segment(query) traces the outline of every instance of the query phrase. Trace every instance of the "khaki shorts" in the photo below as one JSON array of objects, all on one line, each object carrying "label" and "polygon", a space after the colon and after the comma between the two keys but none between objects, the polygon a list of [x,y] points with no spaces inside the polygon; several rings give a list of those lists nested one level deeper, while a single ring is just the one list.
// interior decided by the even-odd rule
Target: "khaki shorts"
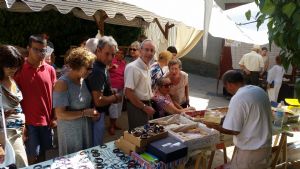
[{"label": "khaki shorts", "polygon": [[270,163],[269,162],[271,158],[271,147],[258,149],[256,150],[242,150],[236,147],[236,151],[232,160],[231,161],[231,169],[264,169],[268,168]]}]

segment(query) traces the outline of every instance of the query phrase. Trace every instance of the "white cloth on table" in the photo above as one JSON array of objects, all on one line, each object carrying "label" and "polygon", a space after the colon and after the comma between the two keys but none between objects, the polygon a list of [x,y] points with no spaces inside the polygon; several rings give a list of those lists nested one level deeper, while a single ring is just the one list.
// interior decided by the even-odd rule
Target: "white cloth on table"
[{"label": "white cloth on table", "polygon": [[262,56],[255,52],[256,51],[251,51],[251,52],[244,55],[242,57],[239,63],[239,65],[243,65],[250,71],[261,71],[262,68],[264,68],[264,62]]},{"label": "white cloth on table", "polygon": [[259,87],[251,85],[246,85],[248,86],[241,87],[237,92],[232,98],[229,104],[229,109],[224,121],[223,126],[226,129],[241,132],[237,135],[233,136],[233,141],[235,145],[239,148],[243,150],[254,150],[266,147],[270,147],[272,142],[272,135],[271,112],[271,106],[267,95],[265,91]]}]

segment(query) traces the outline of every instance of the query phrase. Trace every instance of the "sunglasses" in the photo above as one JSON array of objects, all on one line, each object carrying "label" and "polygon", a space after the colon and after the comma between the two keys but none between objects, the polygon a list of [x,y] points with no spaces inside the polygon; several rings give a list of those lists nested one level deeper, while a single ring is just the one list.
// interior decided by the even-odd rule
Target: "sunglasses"
[{"label": "sunglasses", "polygon": [[137,49],[133,48],[129,48],[129,51],[137,51]]}]

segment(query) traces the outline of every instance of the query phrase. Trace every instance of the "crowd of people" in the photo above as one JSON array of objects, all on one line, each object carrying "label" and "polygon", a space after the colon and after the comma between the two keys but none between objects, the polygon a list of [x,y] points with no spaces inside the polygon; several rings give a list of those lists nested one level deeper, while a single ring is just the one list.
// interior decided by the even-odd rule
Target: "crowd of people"
[{"label": "crowd of people", "polygon": [[258,45],[253,45],[252,51],[242,56],[242,57],[239,63],[240,67],[244,74],[245,83],[248,84],[259,86],[266,90],[268,94],[270,101],[278,102],[278,96],[280,88],[281,87],[284,75],[286,72],[282,65],[280,56],[279,55],[275,57],[275,61],[276,63],[273,67],[269,69],[269,65],[268,49],[265,47],[262,48]]},{"label": "crowd of people", "polygon": [[[110,135],[114,135],[116,130],[122,129],[116,122],[122,111],[123,103],[126,103],[128,118],[129,130],[145,124],[154,117],[160,117],[189,110],[195,109],[189,106],[189,93],[188,74],[182,71],[181,61],[176,57],[177,51],[175,47],[170,47],[158,54],[157,62],[154,57],[156,51],[154,43],[148,39],[133,42],[129,47],[127,56],[125,48],[119,48],[117,43],[112,36],[104,36],[99,39],[93,38],[88,39],[81,47],[77,47],[68,51],[66,56],[63,71],[58,74],[55,70],[55,59],[53,55],[54,47],[44,35],[32,35],[29,39],[26,55],[15,47],[10,45],[0,45],[0,91],[2,95],[2,99],[9,141],[14,149],[17,167],[23,167],[45,160],[45,152],[53,147],[53,135],[57,134],[59,155],[61,156],[91,147],[103,144],[104,133],[106,127]],[[105,115],[109,116],[109,126],[105,127]],[[5,141],[2,141],[1,146],[5,147]],[[58,133],[52,133],[56,127]]]}]

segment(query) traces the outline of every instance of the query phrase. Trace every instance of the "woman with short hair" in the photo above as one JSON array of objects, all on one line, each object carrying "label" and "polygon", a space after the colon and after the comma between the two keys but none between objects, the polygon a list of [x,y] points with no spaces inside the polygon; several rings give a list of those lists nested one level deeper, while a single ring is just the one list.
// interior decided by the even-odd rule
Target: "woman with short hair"
[{"label": "woman with short hair", "polygon": [[156,104],[156,108],[159,114],[159,117],[163,117],[170,114],[179,114],[183,112],[189,111],[193,111],[196,109],[192,107],[185,108],[179,107],[178,107],[174,104],[169,93],[170,93],[170,89],[172,86],[172,84],[170,79],[165,77],[160,77],[162,78],[158,79],[156,85],[157,87],[154,93],[154,97],[151,99],[154,100]]},{"label": "woman with short hair", "polygon": [[182,67],[182,64],[180,60],[178,59],[173,59],[168,63],[169,71],[166,75],[166,77],[170,78],[172,85],[172,86],[170,89],[170,94],[173,101],[175,105],[185,108],[189,106],[189,91],[188,74],[183,71],[181,71]]},{"label": "woman with short hair", "polygon": [[95,55],[84,48],[80,47],[72,50],[69,54],[66,59],[66,63],[70,67],[70,71],[63,75],[56,83],[54,87],[53,100],[53,105],[57,118],[58,143],[59,147],[59,155],[61,156],[75,152],[84,149],[88,148],[92,146],[92,118],[96,119],[99,118],[99,113],[93,108],[91,108],[92,101],[92,97],[90,93],[84,80],[92,70],[92,66],[95,59]]}]

